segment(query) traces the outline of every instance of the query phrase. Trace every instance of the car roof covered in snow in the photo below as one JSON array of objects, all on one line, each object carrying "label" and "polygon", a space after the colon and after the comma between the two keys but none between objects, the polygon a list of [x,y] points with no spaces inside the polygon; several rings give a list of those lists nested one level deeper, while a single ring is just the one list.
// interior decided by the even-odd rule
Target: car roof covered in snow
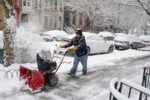
[{"label": "car roof covered in snow", "polygon": [[143,35],[139,36],[140,39],[144,41],[150,41],[150,35]]},{"label": "car roof covered in snow", "polygon": [[123,41],[136,42],[143,42],[135,35],[128,35],[124,34],[126,35],[117,35],[115,38],[115,40]]},{"label": "car roof covered in snow", "polygon": [[45,35],[66,35],[68,34],[64,31],[60,30],[51,30],[53,31],[48,31],[42,33]]},{"label": "car roof covered in snow", "polygon": [[114,34],[110,32],[104,31],[102,31],[98,33],[100,35],[104,37],[114,37]]}]

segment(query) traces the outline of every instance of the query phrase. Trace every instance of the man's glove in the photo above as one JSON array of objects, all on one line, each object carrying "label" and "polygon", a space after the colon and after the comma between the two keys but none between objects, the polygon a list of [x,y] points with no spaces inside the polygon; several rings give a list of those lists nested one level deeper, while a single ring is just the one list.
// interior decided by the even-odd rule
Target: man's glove
[{"label": "man's glove", "polygon": [[59,48],[65,48],[65,45],[60,45]]},{"label": "man's glove", "polygon": [[76,52],[78,48],[76,47],[74,47],[69,50],[74,53]]}]

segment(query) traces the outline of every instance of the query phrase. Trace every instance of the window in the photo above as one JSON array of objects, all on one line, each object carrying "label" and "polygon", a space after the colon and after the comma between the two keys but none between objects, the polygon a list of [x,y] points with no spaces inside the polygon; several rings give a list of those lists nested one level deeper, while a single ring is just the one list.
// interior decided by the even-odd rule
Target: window
[{"label": "window", "polygon": [[55,22],[54,26],[56,29],[57,25],[57,21],[56,23],[57,19],[56,21],[57,17],[55,15]]},{"label": "window", "polygon": [[64,10],[63,9],[62,2],[60,1],[61,2],[60,5],[60,11]]},{"label": "window", "polygon": [[62,19],[63,18],[59,17],[59,21],[62,21]]},{"label": "window", "polygon": [[45,19],[44,24],[45,29],[49,28],[48,27],[48,17],[46,15],[44,21]]},{"label": "window", "polygon": [[23,6],[30,6],[30,0],[23,0]]},{"label": "window", "polygon": [[57,10],[57,1],[55,1],[55,10]]},{"label": "window", "polygon": [[72,24],[75,25],[76,23],[76,16],[74,15],[72,20]]},{"label": "window", "polygon": [[28,14],[22,14],[21,18],[21,22],[24,23],[28,22],[28,16],[29,18]]},{"label": "window", "polygon": [[26,6],[26,0],[23,0],[23,6]]},{"label": "window", "polygon": [[54,26],[56,29],[57,25],[55,21],[55,26]]},{"label": "window", "polygon": [[35,3],[34,7],[37,8],[38,8],[38,2],[39,1],[35,0]]},{"label": "window", "polygon": [[82,24],[82,14],[80,14],[79,20],[80,18],[79,23],[81,26]]},{"label": "window", "polygon": [[30,0],[27,0],[27,6],[30,6]]}]

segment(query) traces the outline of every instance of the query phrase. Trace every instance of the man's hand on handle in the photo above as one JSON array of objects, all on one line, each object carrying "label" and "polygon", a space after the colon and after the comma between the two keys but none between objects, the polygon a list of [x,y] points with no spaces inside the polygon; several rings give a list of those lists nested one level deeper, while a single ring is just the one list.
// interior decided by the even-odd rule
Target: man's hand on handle
[{"label": "man's hand on handle", "polygon": [[74,53],[76,52],[78,48],[77,47],[73,47],[69,50]]}]

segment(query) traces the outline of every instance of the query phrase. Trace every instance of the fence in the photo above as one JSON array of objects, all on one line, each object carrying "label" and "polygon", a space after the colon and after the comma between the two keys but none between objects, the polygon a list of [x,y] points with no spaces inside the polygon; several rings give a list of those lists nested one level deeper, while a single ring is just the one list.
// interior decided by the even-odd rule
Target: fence
[{"label": "fence", "polygon": [[[110,96],[109,100],[132,100],[131,97],[132,92],[133,94],[132,90],[139,92],[140,95],[141,93],[146,95],[149,96],[150,96],[150,90],[144,87],[134,83],[125,79],[123,79],[120,81],[116,78],[112,80],[110,84]],[[129,90],[128,92],[126,88],[126,92],[129,94],[126,96],[122,93],[122,91],[124,87],[125,86],[129,88]],[[138,100],[147,100],[149,99],[142,98],[140,99]]]},{"label": "fence", "polygon": [[[144,67],[143,75],[142,84],[143,87],[150,89],[150,67]],[[145,94],[141,92],[139,98],[139,100],[147,100],[148,99],[148,95]]]}]

